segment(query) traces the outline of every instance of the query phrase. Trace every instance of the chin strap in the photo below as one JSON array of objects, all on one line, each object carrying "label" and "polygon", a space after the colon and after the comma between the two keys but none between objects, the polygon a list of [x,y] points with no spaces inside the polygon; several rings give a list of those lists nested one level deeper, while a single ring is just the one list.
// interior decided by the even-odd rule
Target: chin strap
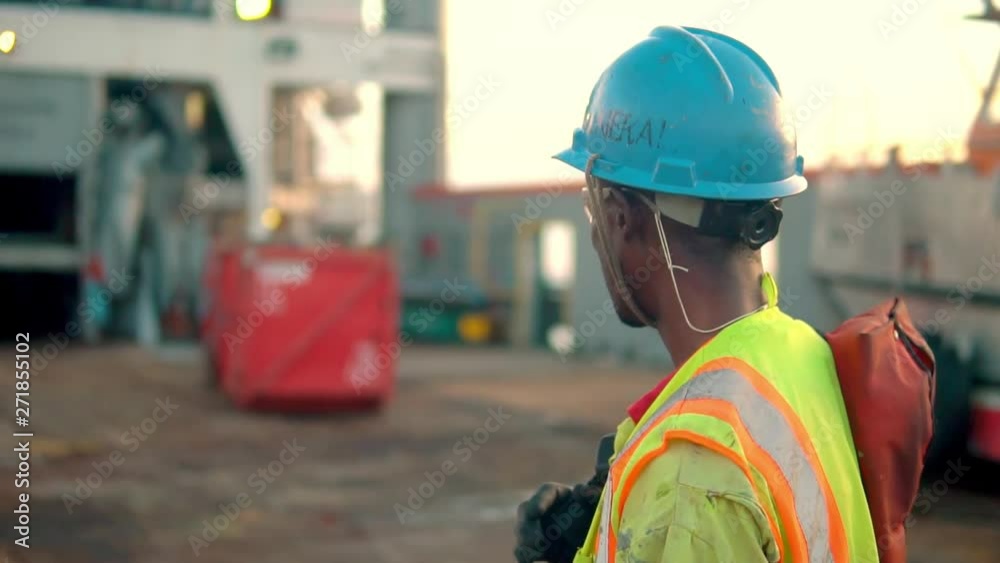
[{"label": "chin strap", "polygon": [[590,202],[594,209],[594,219],[600,245],[599,257],[605,264],[611,275],[615,290],[635,316],[637,320],[647,326],[654,326],[653,320],[643,313],[635,301],[622,272],[620,261],[613,257],[605,219],[602,195],[598,187],[596,178],[591,174],[594,162],[598,158],[599,154],[591,154],[586,165],[585,175]]},{"label": "chin strap", "polygon": [[[592,154],[588,159],[585,172],[587,187],[591,204],[594,208],[594,218],[601,250],[598,257],[606,264],[616,290],[626,305],[640,322],[647,326],[655,326],[652,320],[639,308],[625,280],[620,261],[612,257],[612,251],[605,221],[603,202],[596,178],[591,174],[594,162],[600,155]],[[675,270],[689,272],[688,268],[673,263],[664,229],[662,225],[662,214],[656,204],[652,202],[643,194],[637,194],[653,212],[658,234],[679,307],[686,324],[692,331],[703,334],[710,334],[720,330],[736,322],[768,308],[772,304],[769,298],[764,305],[712,328],[704,329],[694,326],[691,321],[680,293],[676,277]]]},{"label": "chin strap", "polygon": [[652,209],[654,213],[657,230],[665,256],[666,262],[679,306],[687,326],[694,332],[705,334],[710,334],[720,330],[742,319],[761,311],[766,310],[769,306],[769,300],[763,305],[751,311],[730,320],[713,328],[707,329],[698,328],[694,326],[689,317],[682,298],[679,291],[679,287],[676,279],[675,270],[678,269],[686,272],[690,270],[682,266],[676,266],[672,263],[672,259],[662,223],[662,216],[657,207],[646,199],[645,196],[640,195]]}]

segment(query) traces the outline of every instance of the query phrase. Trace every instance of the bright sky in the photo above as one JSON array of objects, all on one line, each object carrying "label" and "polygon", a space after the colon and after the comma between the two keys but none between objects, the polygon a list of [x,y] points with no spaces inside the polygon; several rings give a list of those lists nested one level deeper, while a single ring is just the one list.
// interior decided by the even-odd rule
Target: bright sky
[{"label": "bright sky", "polygon": [[[964,15],[983,12],[981,0],[583,0],[446,0],[447,109],[453,116],[448,141],[447,179],[458,188],[486,184],[541,181],[558,177],[564,166],[549,157],[569,144],[572,130],[580,124],[592,86],[605,67],[619,54],[646,36],[656,25],[685,25],[708,28],[734,36],[757,50],[774,69],[790,108],[803,106],[799,126],[799,149],[809,168],[836,156],[853,163],[869,152],[871,160],[884,160],[885,147],[902,143],[905,158],[919,158],[922,151],[941,159],[941,151],[926,148],[950,145],[956,158],[964,153],[964,139],[1000,46],[1000,32],[995,24],[963,20]],[[806,112],[805,104],[814,89],[824,89],[833,95],[816,111]],[[495,91],[479,100],[473,95],[478,83],[491,80],[497,83]]]}]

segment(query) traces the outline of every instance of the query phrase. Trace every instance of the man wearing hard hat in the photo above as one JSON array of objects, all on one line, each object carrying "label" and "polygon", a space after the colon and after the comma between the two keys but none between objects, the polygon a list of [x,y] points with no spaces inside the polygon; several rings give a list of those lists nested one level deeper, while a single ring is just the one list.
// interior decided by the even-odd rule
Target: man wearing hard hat
[{"label": "man wearing hard hat", "polygon": [[[572,146],[555,157],[586,174],[585,207],[591,222],[591,235],[618,315],[627,326],[656,328],[678,369],[630,407],[615,437],[609,472],[598,500],[589,506],[579,487],[549,483],[519,508],[517,559],[521,561],[630,562],[878,562],[875,536],[831,350],[820,333],[778,309],[776,281],[763,271],[759,249],[776,236],[781,219],[780,200],[806,190],[802,158],[797,155],[795,132],[783,118],[781,92],[773,72],[755,51],[726,35],[694,28],[660,27],[612,63],[595,85],[581,127],[573,133]],[[553,513],[558,505],[591,520],[585,537],[573,538],[571,519]],[[648,268],[651,253],[665,266]]]}]

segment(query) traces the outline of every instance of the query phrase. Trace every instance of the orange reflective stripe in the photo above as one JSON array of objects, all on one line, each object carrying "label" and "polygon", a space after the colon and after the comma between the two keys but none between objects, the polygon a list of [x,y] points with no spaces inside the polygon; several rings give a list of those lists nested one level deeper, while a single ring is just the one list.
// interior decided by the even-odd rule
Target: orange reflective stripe
[{"label": "orange reflective stripe", "polygon": [[[779,515],[798,541],[788,538],[796,561],[807,561],[806,542],[794,506],[793,494],[787,480],[772,458],[750,438],[738,417],[735,407],[726,401],[715,399],[689,399],[673,406],[658,416],[654,422],[647,426],[639,442],[669,416],[685,413],[700,414],[715,417],[728,423],[734,428],[748,458],[762,473],[775,499]],[[635,482],[647,464],[658,455],[666,450],[668,436],[677,436],[710,448],[736,464],[747,477],[762,508],[766,506],[757,495],[756,483],[745,460],[741,459],[735,452],[708,438],[687,430],[666,430],[663,443],[639,459],[633,467],[626,481],[622,482],[621,475],[628,462],[617,463],[615,483],[622,483],[620,492],[616,499],[619,516]],[[764,509],[770,528],[783,558],[784,552],[783,537],[770,512]]]},{"label": "orange reflective stripe", "polygon": [[[794,495],[787,479],[773,458],[756,443],[748,434],[735,407],[727,402],[715,399],[696,399],[684,401],[676,408],[686,413],[701,414],[714,417],[728,423],[734,430],[747,458],[763,476],[774,500],[778,514],[785,527],[785,537],[790,549],[792,561],[799,562],[809,561],[809,550],[799,517],[795,509]],[[780,541],[782,536],[777,536],[775,540]]]},{"label": "orange reflective stripe", "polygon": [[[624,500],[628,498],[635,483],[646,466],[659,455],[667,450],[670,440],[683,440],[691,442],[715,452],[725,457],[737,466],[744,474],[750,483],[757,501],[761,506],[765,506],[758,493],[756,483],[747,462],[730,449],[710,438],[688,430],[667,430],[664,434],[662,443],[655,449],[647,453],[637,461],[628,477],[622,484],[618,513],[622,514],[624,507]],[[768,524],[779,551],[779,561],[784,559],[784,547],[781,534],[776,522],[770,512],[764,509]]]},{"label": "orange reflective stripe", "polygon": [[[711,443],[710,449],[719,453],[735,463],[744,473],[755,490],[756,495],[756,485],[748,466],[746,462],[729,449],[708,438],[687,430],[667,430],[662,443],[656,448],[646,454],[636,462],[631,471],[628,480],[622,481],[622,474],[627,464],[625,460],[632,457],[633,448],[628,449],[625,456],[621,457],[622,463],[615,463],[612,469],[615,483],[621,483],[621,492],[616,495],[618,514],[622,514],[625,500],[629,497],[632,487],[646,465],[667,449],[667,435],[677,436],[700,445],[704,442]],[[638,443],[656,428],[667,418],[680,413],[682,405],[691,403],[690,401],[672,407],[660,414],[649,424],[645,426],[642,433],[634,443]],[[769,513],[768,516],[776,540],[780,539],[777,529]]]},{"label": "orange reflective stripe", "polygon": [[830,546],[834,563],[849,563],[849,549],[845,529],[836,499],[812,442],[810,435],[798,416],[785,399],[770,382],[751,366],[742,360],[734,357],[723,357],[708,362],[700,368],[693,378],[701,374],[722,369],[730,369],[744,375],[754,388],[763,396],[782,414],[795,436],[818,479],[826,504],[827,515],[830,526]]},{"label": "orange reflective stripe", "polygon": [[[616,458],[611,471],[615,490],[604,517],[606,534],[609,540],[601,551],[607,561],[606,549],[615,541],[613,509],[617,509],[619,518],[632,486],[646,464],[666,449],[657,443],[654,453],[646,454],[639,460],[632,460],[638,447],[651,432],[662,425],[667,416],[682,413],[702,414],[727,423],[743,448],[746,459],[763,477],[778,513],[778,518],[786,529],[783,537],[775,536],[775,540],[787,541],[794,560],[821,563],[847,563],[849,552],[844,525],[830,486],[809,435],[799,418],[776,389],[757,372],[738,359],[726,358],[708,363],[668,397],[633,433]],[[770,511],[766,510],[773,533],[776,528]],[[631,470],[627,483],[621,483],[626,468]],[[630,465],[633,461],[640,462],[636,469]]]}]

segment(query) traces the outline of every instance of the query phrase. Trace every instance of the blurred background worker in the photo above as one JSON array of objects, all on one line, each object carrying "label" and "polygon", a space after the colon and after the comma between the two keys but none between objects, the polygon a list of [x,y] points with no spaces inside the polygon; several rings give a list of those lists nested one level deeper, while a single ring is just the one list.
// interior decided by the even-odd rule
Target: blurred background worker
[{"label": "blurred background worker", "polygon": [[[569,561],[572,548],[581,547],[574,561],[878,561],[879,554],[832,351],[819,332],[779,310],[777,283],[763,269],[759,249],[776,236],[782,216],[779,201],[807,189],[793,127],[784,125],[780,85],[764,60],[749,47],[725,35],[694,28],[662,27],[618,58],[600,77],[591,96],[582,127],[574,132],[572,146],[555,157],[586,173],[585,208],[592,225],[591,236],[618,316],[629,327],[654,327],[679,368],[628,408],[628,418],[618,427],[610,472],[599,507],[581,489],[546,483],[520,510],[518,560]],[[575,531],[569,511],[593,520],[586,537],[541,539],[550,523]]]}]

